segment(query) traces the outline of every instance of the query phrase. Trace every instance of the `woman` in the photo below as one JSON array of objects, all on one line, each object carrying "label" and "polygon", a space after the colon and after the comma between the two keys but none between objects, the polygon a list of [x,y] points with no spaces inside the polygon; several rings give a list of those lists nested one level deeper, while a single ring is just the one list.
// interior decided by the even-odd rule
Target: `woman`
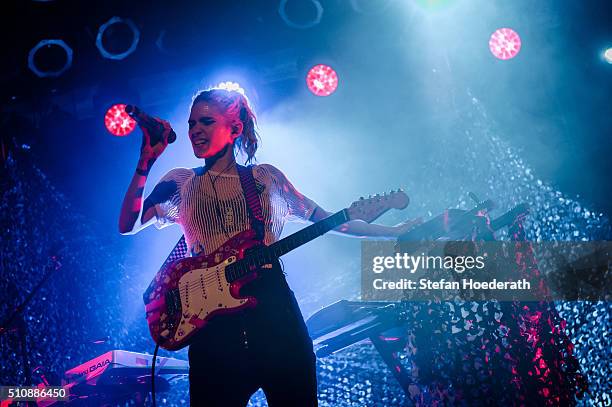
[{"label": "woman", "polygon": [[[160,120],[164,127],[163,135],[151,134],[151,129],[143,128],[143,143],[137,167],[123,202],[119,223],[121,234],[132,234],[153,223],[160,227],[175,223],[181,224],[191,256],[209,254],[235,235],[250,228],[251,220],[238,173],[235,152],[240,151],[246,154],[248,163],[254,159],[258,144],[258,136],[255,129],[256,119],[245,95],[235,90],[213,88],[201,92],[194,98],[189,119],[189,135],[195,156],[204,159],[204,168],[176,168],[166,174],[143,203],[142,199],[145,183],[151,167],[167,146],[171,128],[168,122]],[[317,406],[315,360],[312,345],[293,292],[289,289],[278,261],[266,266],[261,278],[246,287],[242,294],[254,295],[258,300],[257,307],[239,313],[212,320],[207,328],[197,335],[189,348],[191,404],[199,406],[245,406],[254,391],[262,387],[270,406]],[[294,219],[315,222],[325,218],[331,214],[297,191],[280,170],[270,165],[262,164],[251,167],[263,216],[263,242],[268,245],[279,239],[285,220]],[[351,221],[335,229],[343,234],[361,236],[395,237],[411,228],[417,222],[411,221],[392,227]],[[161,141],[151,146],[151,139]]]}]

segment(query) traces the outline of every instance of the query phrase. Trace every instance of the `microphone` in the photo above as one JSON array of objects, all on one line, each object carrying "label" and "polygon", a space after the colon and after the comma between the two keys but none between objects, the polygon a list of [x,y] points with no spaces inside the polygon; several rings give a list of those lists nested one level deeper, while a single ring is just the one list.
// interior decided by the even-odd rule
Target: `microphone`
[{"label": "microphone", "polygon": [[[150,135],[151,139],[151,147],[161,141],[161,140],[157,138],[162,136],[164,130],[163,125],[150,116],[146,113],[141,110],[136,106],[132,105],[126,105],[125,112],[131,117],[139,124],[147,129]],[[169,144],[173,143],[176,139],[176,133],[171,129],[167,139]]]}]

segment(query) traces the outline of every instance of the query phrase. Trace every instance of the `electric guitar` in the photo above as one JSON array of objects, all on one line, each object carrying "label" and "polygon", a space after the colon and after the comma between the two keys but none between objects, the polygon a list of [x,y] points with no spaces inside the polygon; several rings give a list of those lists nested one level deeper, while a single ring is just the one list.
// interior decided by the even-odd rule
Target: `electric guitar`
[{"label": "electric guitar", "polygon": [[147,320],[152,338],[163,348],[169,350],[177,350],[187,346],[194,334],[204,328],[209,320],[256,305],[256,299],[252,297],[243,297],[239,294],[241,287],[257,278],[257,273],[262,271],[259,267],[320,236],[345,222],[358,219],[370,223],[390,209],[403,209],[408,205],[409,199],[403,191],[399,190],[365,199],[361,198],[349,207],[307,227],[268,246],[255,239],[255,232],[249,229],[234,236],[214,252],[206,256],[190,257],[177,260],[169,264],[158,272],[143,295]]}]

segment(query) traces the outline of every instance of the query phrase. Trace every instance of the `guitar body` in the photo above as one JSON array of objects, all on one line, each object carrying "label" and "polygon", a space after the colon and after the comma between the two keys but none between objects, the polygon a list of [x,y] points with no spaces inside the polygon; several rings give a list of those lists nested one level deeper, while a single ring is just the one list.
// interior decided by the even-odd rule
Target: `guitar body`
[{"label": "guitar body", "polygon": [[257,278],[257,273],[253,272],[231,283],[227,280],[225,271],[227,266],[243,258],[248,250],[262,245],[255,238],[255,233],[250,229],[235,236],[214,252],[206,256],[191,257],[177,260],[159,271],[144,294],[146,317],[151,335],[162,348],[169,350],[178,350],[188,345],[193,335],[205,326],[211,318],[221,314],[234,313],[246,308],[256,306],[255,297],[240,297],[240,290],[246,284]]},{"label": "guitar body", "polygon": [[195,334],[207,325],[211,318],[224,314],[233,313],[256,305],[256,299],[252,297],[243,297],[240,293],[242,287],[257,278],[259,267],[276,261],[279,257],[350,220],[358,219],[371,222],[391,208],[403,209],[410,201],[403,191],[398,191],[356,201],[348,208],[340,211],[270,245],[266,246],[257,239],[254,231],[248,230],[235,236],[210,255],[180,259],[168,264],[159,271],[143,295],[147,320],[152,338],[163,348],[169,350],[177,350],[187,346]]}]

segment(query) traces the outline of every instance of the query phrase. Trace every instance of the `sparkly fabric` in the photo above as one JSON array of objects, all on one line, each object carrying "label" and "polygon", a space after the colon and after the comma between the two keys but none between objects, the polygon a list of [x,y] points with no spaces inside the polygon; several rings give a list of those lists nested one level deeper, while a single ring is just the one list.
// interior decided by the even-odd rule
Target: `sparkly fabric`
[{"label": "sparkly fabric", "polygon": [[[167,173],[157,184],[153,192],[147,199],[156,207],[157,227],[162,228],[176,222],[182,226],[190,253],[194,255],[211,253],[232,237],[250,227],[246,204],[238,175],[218,173],[214,171],[209,171],[203,174],[197,170],[184,168],[176,168]],[[253,173],[263,212],[265,231],[264,242],[269,245],[278,239],[287,220],[308,220],[316,206],[314,202],[298,192],[282,173],[271,165],[262,164],[253,167]]]},{"label": "sparkly fabric", "polygon": [[[534,405],[545,406],[574,405],[577,398],[582,398],[587,390],[587,380],[582,373],[571,342],[566,331],[566,322],[560,316],[553,302],[502,302],[492,301],[480,302],[452,301],[404,304],[409,340],[407,348],[411,361],[410,368],[416,385],[412,400],[416,405],[502,405],[511,406]],[[541,288],[543,281],[530,242],[525,241],[525,231],[521,222],[515,222],[510,230],[511,239],[516,242],[513,246],[517,278],[527,277]]]}]

